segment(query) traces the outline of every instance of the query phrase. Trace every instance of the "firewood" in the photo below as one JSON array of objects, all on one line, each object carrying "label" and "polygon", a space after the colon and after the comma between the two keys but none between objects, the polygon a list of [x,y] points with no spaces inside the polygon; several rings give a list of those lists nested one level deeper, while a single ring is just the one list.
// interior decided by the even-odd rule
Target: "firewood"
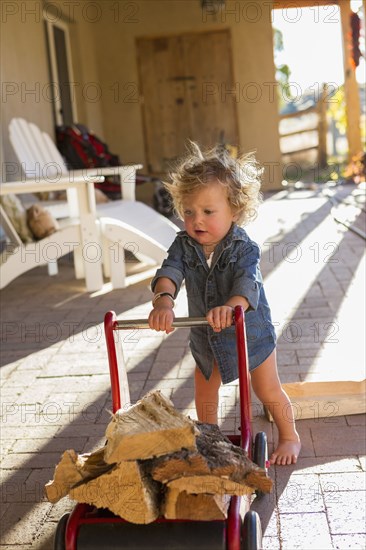
[{"label": "firewood", "polygon": [[99,476],[110,470],[113,466],[104,462],[104,447],[92,453],[87,453],[79,455],[73,450],[68,450],[64,452],[58,465],[56,466],[53,480],[48,482],[45,486],[46,496],[50,502],[55,503],[63,497],[67,495],[72,487],[79,483]]},{"label": "firewood", "polygon": [[200,521],[201,520],[205,521],[222,520],[227,518],[227,514],[230,502],[230,496],[226,495],[215,495],[202,493],[200,494],[190,494],[185,491],[181,491],[178,489],[173,489],[169,488],[165,496],[162,512],[165,518],[170,519],[183,519]]},{"label": "firewood", "polygon": [[241,496],[251,494],[253,489],[244,484],[237,483],[228,479],[218,477],[214,475],[196,475],[192,476],[184,476],[167,483],[167,486],[172,489],[176,489],[180,491],[186,491],[187,493],[196,494],[205,493],[212,494],[225,495],[223,494]]},{"label": "firewood", "polygon": [[229,495],[248,496],[256,489],[269,493],[272,483],[265,471],[251,461],[244,450],[234,444],[219,430],[218,426],[194,421],[175,410],[171,402],[156,390],[150,393],[126,411],[117,411],[106,430],[107,444],[93,453],[79,455],[70,450],[65,452],[55,470],[54,479],[46,485],[46,493],[49,500],[54,503],[68,494],[70,498],[102,508],[107,508],[127,521],[141,524],[150,523],[163,514],[166,518],[205,520],[226,519],[230,499]]},{"label": "firewood", "polygon": [[145,475],[140,465],[135,461],[124,461],[115,466],[103,475],[72,488],[69,493],[70,498],[74,499],[79,502],[94,505],[99,508],[107,508],[115,514],[132,523],[145,524],[152,522],[159,516],[159,495],[160,485]]},{"label": "firewood", "polygon": [[[219,430],[218,426],[196,422],[196,426],[200,433],[196,438],[197,451],[190,451],[186,449],[146,462],[154,479],[163,483],[168,483],[176,479],[184,477],[202,476],[202,482],[209,482],[203,476],[214,476],[230,480],[235,483],[250,487],[265,492],[270,492],[273,483],[266,475],[265,471],[257,466],[249,459],[243,449],[235,445]],[[239,492],[230,494],[242,494],[241,489],[237,488]]]},{"label": "firewood", "polygon": [[185,448],[194,450],[196,446],[195,441],[195,424],[191,419],[180,413],[175,409],[171,401],[159,391],[149,393],[126,411],[117,411],[107,428],[106,434],[107,440],[105,459],[106,463],[115,463],[124,460],[146,459],[155,456],[159,456]]}]

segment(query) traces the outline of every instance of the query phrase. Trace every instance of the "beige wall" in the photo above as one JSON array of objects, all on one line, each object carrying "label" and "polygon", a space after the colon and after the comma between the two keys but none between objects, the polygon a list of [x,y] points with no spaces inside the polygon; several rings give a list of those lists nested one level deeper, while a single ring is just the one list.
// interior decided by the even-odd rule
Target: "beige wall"
[{"label": "beige wall", "polygon": [[[1,103],[1,118],[4,158],[7,163],[14,163],[16,158],[8,139],[8,126],[11,119],[15,116],[25,117],[36,122],[46,131],[52,131],[53,127],[51,103],[46,99],[45,87],[49,81],[47,68],[46,49],[41,19],[36,15],[31,18],[20,15],[20,3],[9,3],[9,8],[14,7],[14,16],[9,12],[2,14],[1,25],[1,80],[2,84]],[[18,170],[13,164],[6,169],[2,163],[2,178],[13,179],[20,177],[19,173],[10,173],[11,169]],[[15,11],[19,7],[18,13]]]},{"label": "beige wall", "polygon": [[1,161],[2,171],[2,180],[12,180],[19,179],[21,175],[16,156],[9,141],[9,123],[13,117],[21,117],[35,123],[54,138],[54,120],[49,85],[50,81],[43,13],[43,7],[47,8],[45,13],[50,20],[60,20],[69,25],[73,64],[73,81],[78,119],[92,126],[98,134],[103,134],[103,129],[100,100],[85,101],[88,89],[85,83],[89,83],[90,92],[93,81],[99,84],[96,64],[94,30],[84,19],[81,9],[70,11],[70,3],[63,0],[54,0],[49,4],[38,0],[16,1],[4,2],[1,21],[1,79],[2,83],[1,106],[1,130],[3,157]]},{"label": "beige wall", "polygon": [[[230,27],[232,38],[234,75],[235,79],[240,145],[243,150],[257,150],[258,159],[266,165],[266,188],[279,188],[281,180],[277,106],[271,95],[271,86],[274,82],[274,69],[272,49],[272,30],[268,2],[257,1],[258,11],[246,10],[248,4],[253,6],[253,2],[227,2],[227,7],[233,7],[235,11],[230,13],[225,9],[215,14],[203,14],[198,0],[100,0],[96,2],[80,0],[73,6],[67,0],[53,0],[47,10],[50,17],[60,17],[69,22],[71,37],[78,121],[86,124],[109,143],[111,150],[119,154],[124,163],[138,161],[146,165],[141,102],[139,94],[138,69],[135,42],[137,37],[163,35]],[[8,123],[13,116],[23,116],[35,122],[43,129],[53,134],[52,106],[42,92],[49,82],[44,32],[42,18],[25,11],[24,5],[42,5],[42,1],[7,2],[18,9],[17,13],[3,16],[1,45],[2,49],[1,72],[3,81],[14,83],[16,93],[8,94],[2,105],[2,114],[5,160],[12,160],[14,156],[8,141]],[[21,96],[21,88],[32,90],[37,84],[41,93]],[[217,92],[223,102],[227,97],[223,83],[217,83]]]},{"label": "beige wall", "polygon": [[[282,179],[281,158],[279,147],[277,103],[271,98],[275,72],[273,59],[272,28],[268,2],[257,1],[258,10],[251,11],[246,9],[251,2],[228,2],[226,7],[235,9],[232,13],[225,11],[203,14],[199,0],[143,0],[118,2],[119,12],[116,11],[116,2],[110,0],[103,2],[103,18],[95,30],[103,41],[104,47],[97,48],[98,65],[102,88],[102,110],[106,138],[112,149],[118,152],[125,162],[141,161],[146,165],[141,102],[138,92],[139,87],[138,64],[136,57],[136,37],[157,36],[230,27],[232,37],[234,77],[236,82],[236,94],[240,145],[243,150],[257,150],[258,159],[267,165],[265,182],[267,188],[279,188]],[[217,91],[222,101],[228,100],[224,85],[217,82]]]}]

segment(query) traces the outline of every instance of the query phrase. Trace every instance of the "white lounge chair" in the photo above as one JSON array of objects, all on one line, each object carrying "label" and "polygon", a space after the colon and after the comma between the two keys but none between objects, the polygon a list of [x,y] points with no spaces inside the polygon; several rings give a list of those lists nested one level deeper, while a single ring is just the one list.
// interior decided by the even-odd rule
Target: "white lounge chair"
[{"label": "white lounge chair", "polygon": [[66,218],[60,222],[60,229],[49,236],[40,240],[23,243],[6,211],[0,206],[0,222],[7,237],[7,242],[0,258],[0,289],[4,288],[13,280],[27,271],[39,266],[48,264],[49,274],[53,275],[57,273],[57,259],[72,251],[74,255],[75,270],[77,278],[85,276],[87,290],[91,292],[98,290],[103,286],[102,264],[100,254],[95,254],[92,258],[87,252],[91,245],[94,251],[100,246],[100,237],[94,214],[94,181],[99,181],[103,178],[87,179],[83,177],[79,177],[70,182],[68,178],[61,178],[57,183],[52,183],[42,180],[33,180],[4,183],[0,185],[0,196],[49,191],[74,190],[77,196],[78,209],[81,215],[76,218]]},{"label": "white lounge chair", "polygon": [[[13,118],[9,126],[11,142],[26,177],[41,177],[54,180],[61,176],[77,177],[81,175],[92,177],[92,176],[120,175],[122,200],[114,201],[96,205],[96,216],[99,221],[101,234],[103,267],[105,276],[110,277],[114,288],[124,288],[126,284],[124,249],[130,250],[137,258],[160,264],[165,257],[167,249],[174,240],[178,227],[148,206],[135,200],[136,170],[141,169],[141,165],[126,165],[117,167],[97,168],[81,170],[68,170],[60,153],[48,134],[40,130],[36,125],[21,118]],[[67,189],[67,203],[52,205],[49,208],[52,214],[57,218],[67,215],[79,216],[75,199],[75,190]]]}]

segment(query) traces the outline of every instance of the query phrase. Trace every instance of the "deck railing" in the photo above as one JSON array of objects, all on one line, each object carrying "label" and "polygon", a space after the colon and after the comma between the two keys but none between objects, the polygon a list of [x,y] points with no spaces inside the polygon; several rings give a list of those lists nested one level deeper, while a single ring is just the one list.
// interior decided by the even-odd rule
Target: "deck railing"
[{"label": "deck railing", "polygon": [[[303,110],[288,114],[280,115],[280,144],[282,156],[291,158],[297,155],[306,153],[316,149],[317,153],[317,163],[319,167],[325,167],[327,163],[327,120],[326,116],[327,108],[327,84],[323,84],[322,91],[315,105]],[[308,139],[311,143],[311,133],[316,134],[316,143],[304,146],[297,147],[293,145],[288,148],[283,146],[284,138],[289,138],[308,134]],[[299,128],[283,133],[281,133],[281,121],[289,119],[299,119]],[[306,120],[314,121],[313,126],[307,127]],[[306,123],[302,124],[303,120]]]}]

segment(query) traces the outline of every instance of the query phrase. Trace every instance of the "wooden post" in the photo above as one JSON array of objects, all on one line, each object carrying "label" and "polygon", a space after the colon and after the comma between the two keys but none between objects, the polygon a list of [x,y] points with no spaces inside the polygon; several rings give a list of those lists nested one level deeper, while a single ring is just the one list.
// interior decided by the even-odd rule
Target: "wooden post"
[{"label": "wooden post", "polygon": [[88,292],[93,292],[102,288],[103,284],[102,264],[101,260],[102,254],[100,237],[98,227],[96,223],[96,212],[94,187],[93,178],[86,176],[84,182],[77,187],[80,221],[82,252],[85,275],[86,285]]},{"label": "wooden post", "polygon": [[322,91],[318,100],[317,111],[318,109],[318,164],[320,168],[326,167],[327,163],[327,98],[327,84],[323,83]]},{"label": "wooden post", "polygon": [[355,72],[350,63],[350,55],[348,35],[350,31],[350,16],[352,12],[350,4],[350,0],[343,0],[339,2],[343,40],[344,73],[345,81],[345,96],[346,110],[348,150],[349,160],[355,155],[362,151],[362,146],[360,126],[360,118],[361,114],[359,92]]}]

